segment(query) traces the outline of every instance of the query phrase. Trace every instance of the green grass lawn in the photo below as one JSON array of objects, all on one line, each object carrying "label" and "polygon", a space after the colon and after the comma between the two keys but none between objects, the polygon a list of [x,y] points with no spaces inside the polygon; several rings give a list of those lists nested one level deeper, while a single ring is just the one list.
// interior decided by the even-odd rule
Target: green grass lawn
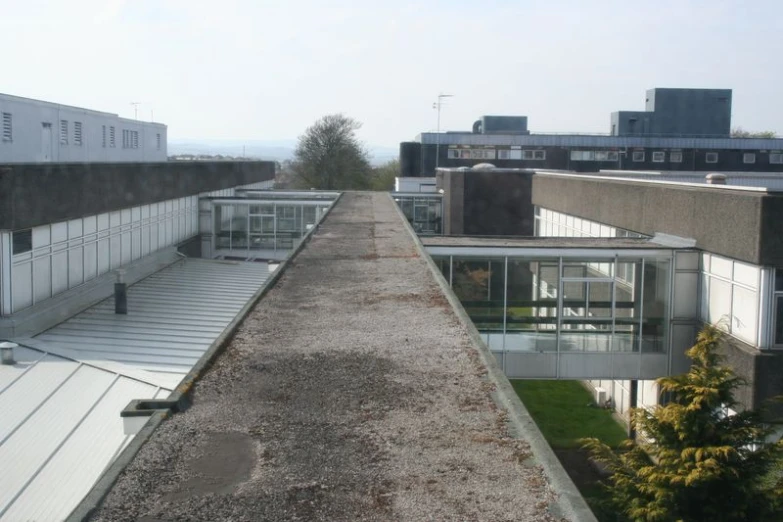
[{"label": "green grass lawn", "polygon": [[596,437],[612,447],[619,445],[626,437],[625,429],[612,417],[611,411],[596,407],[589,392],[578,381],[552,380],[513,380],[512,384],[516,392],[532,416],[546,439],[553,448],[575,448],[580,446],[579,439],[587,437]]},{"label": "green grass lawn", "polygon": [[[612,416],[611,411],[595,407],[590,393],[578,381],[530,380],[512,380],[512,385],[550,445],[556,450],[569,450],[569,454],[580,453],[573,448],[580,448],[579,439],[587,437],[595,437],[614,448],[626,439],[626,431]],[[608,496],[607,491],[596,482],[575,481],[585,499],[600,522],[614,522],[617,517],[602,505]],[[585,456],[578,459],[581,463]],[[568,470],[570,475],[573,470]]]}]

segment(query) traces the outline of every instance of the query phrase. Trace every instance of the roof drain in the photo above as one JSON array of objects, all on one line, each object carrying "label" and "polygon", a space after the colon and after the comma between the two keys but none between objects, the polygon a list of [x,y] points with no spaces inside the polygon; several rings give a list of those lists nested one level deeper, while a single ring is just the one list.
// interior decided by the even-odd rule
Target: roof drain
[{"label": "roof drain", "polygon": [[14,349],[18,347],[18,344],[11,342],[3,341],[5,342],[0,342],[0,362],[4,365],[15,365],[14,353]]},{"label": "roof drain", "polygon": [[141,430],[151,416],[158,411],[165,411],[169,413],[175,413],[181,411],[181,401],[173,400],[143,399],[137,399],[132,401],[121,411],[120,415],[123,421],[123,427],[125,435],[135,435]]}]

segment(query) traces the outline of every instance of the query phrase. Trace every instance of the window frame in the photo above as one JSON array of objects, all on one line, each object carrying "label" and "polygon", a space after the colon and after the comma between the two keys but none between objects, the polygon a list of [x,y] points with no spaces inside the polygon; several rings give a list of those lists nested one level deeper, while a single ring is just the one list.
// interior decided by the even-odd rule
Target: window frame
[{"label": "window frame", "polygon": [[644,153],[647,151],[633,151],[632,154],[632,162],[644,162],[646,154]]},{"label": "window frame", "polygon": [[706,152],[705,155],[705,163],[712,164],[717,164],[719,161],[719,156],[718,152]]},{"label": "window frame", "polygon": [[783,164],[783,153],[770,153],[769,156],[769,163],[772,164]]},{"label": "window frame", "polygon": [[[755,164],[756,162],[756,154],[754,153],[743,153],[743,164]],[[752,161],[747,161],[750,160]]]},{"label": "window frame", "polygon": [[664,163],[666,155],[665,151],[653,151],[652,154],[652,162],[655,163]]},{"label": "window frame", "polygon": [[669,162],[672,163],[682,163],[683,161],[683,152],[681,151],[670,151],[669,156]]}]

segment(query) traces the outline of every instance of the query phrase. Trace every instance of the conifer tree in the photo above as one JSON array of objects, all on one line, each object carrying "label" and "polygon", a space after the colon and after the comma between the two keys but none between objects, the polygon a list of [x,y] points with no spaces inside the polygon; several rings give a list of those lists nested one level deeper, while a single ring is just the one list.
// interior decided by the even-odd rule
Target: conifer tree
[{"label": "conifer tree", "polygon": [[640,440],[628,442],[618,450],[613,450],[596,439],[584,439],[584,446],[595,460],[605,465],[611,474],[608,480],[609,502],[619,521],[660,522],[783,521],[782,487],[779,470],[783,449],[781,442],[765,443],[772,431],[763,423],[760,411],[743,411],[728,416],[727,411],[738,407],[733,394],[744,382],[729,368],[722,366],[718,348],[722,340],[722,332],[709,324],[699,333],[696,344],[686,353],[692,361],[691,369],[682,375],[657,379],[662,394],[668,394],[669,402],[649,410],[642,408],[632,411],[632,419]]}]

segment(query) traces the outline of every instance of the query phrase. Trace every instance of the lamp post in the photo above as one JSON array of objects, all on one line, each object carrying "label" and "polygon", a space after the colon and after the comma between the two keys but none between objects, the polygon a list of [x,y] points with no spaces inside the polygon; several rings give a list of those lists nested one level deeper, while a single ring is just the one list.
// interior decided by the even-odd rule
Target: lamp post
[{"label": "lamp post", "polygon": [[436,155],[435,168],[437,169],[439,165],[439,156],[440,134],[440,124],[441,108],[444,98],[453,97],[454,95],[442,93],[438,95],[437,100],[432,107],[437,109],[437,126],[436,149]]}]

